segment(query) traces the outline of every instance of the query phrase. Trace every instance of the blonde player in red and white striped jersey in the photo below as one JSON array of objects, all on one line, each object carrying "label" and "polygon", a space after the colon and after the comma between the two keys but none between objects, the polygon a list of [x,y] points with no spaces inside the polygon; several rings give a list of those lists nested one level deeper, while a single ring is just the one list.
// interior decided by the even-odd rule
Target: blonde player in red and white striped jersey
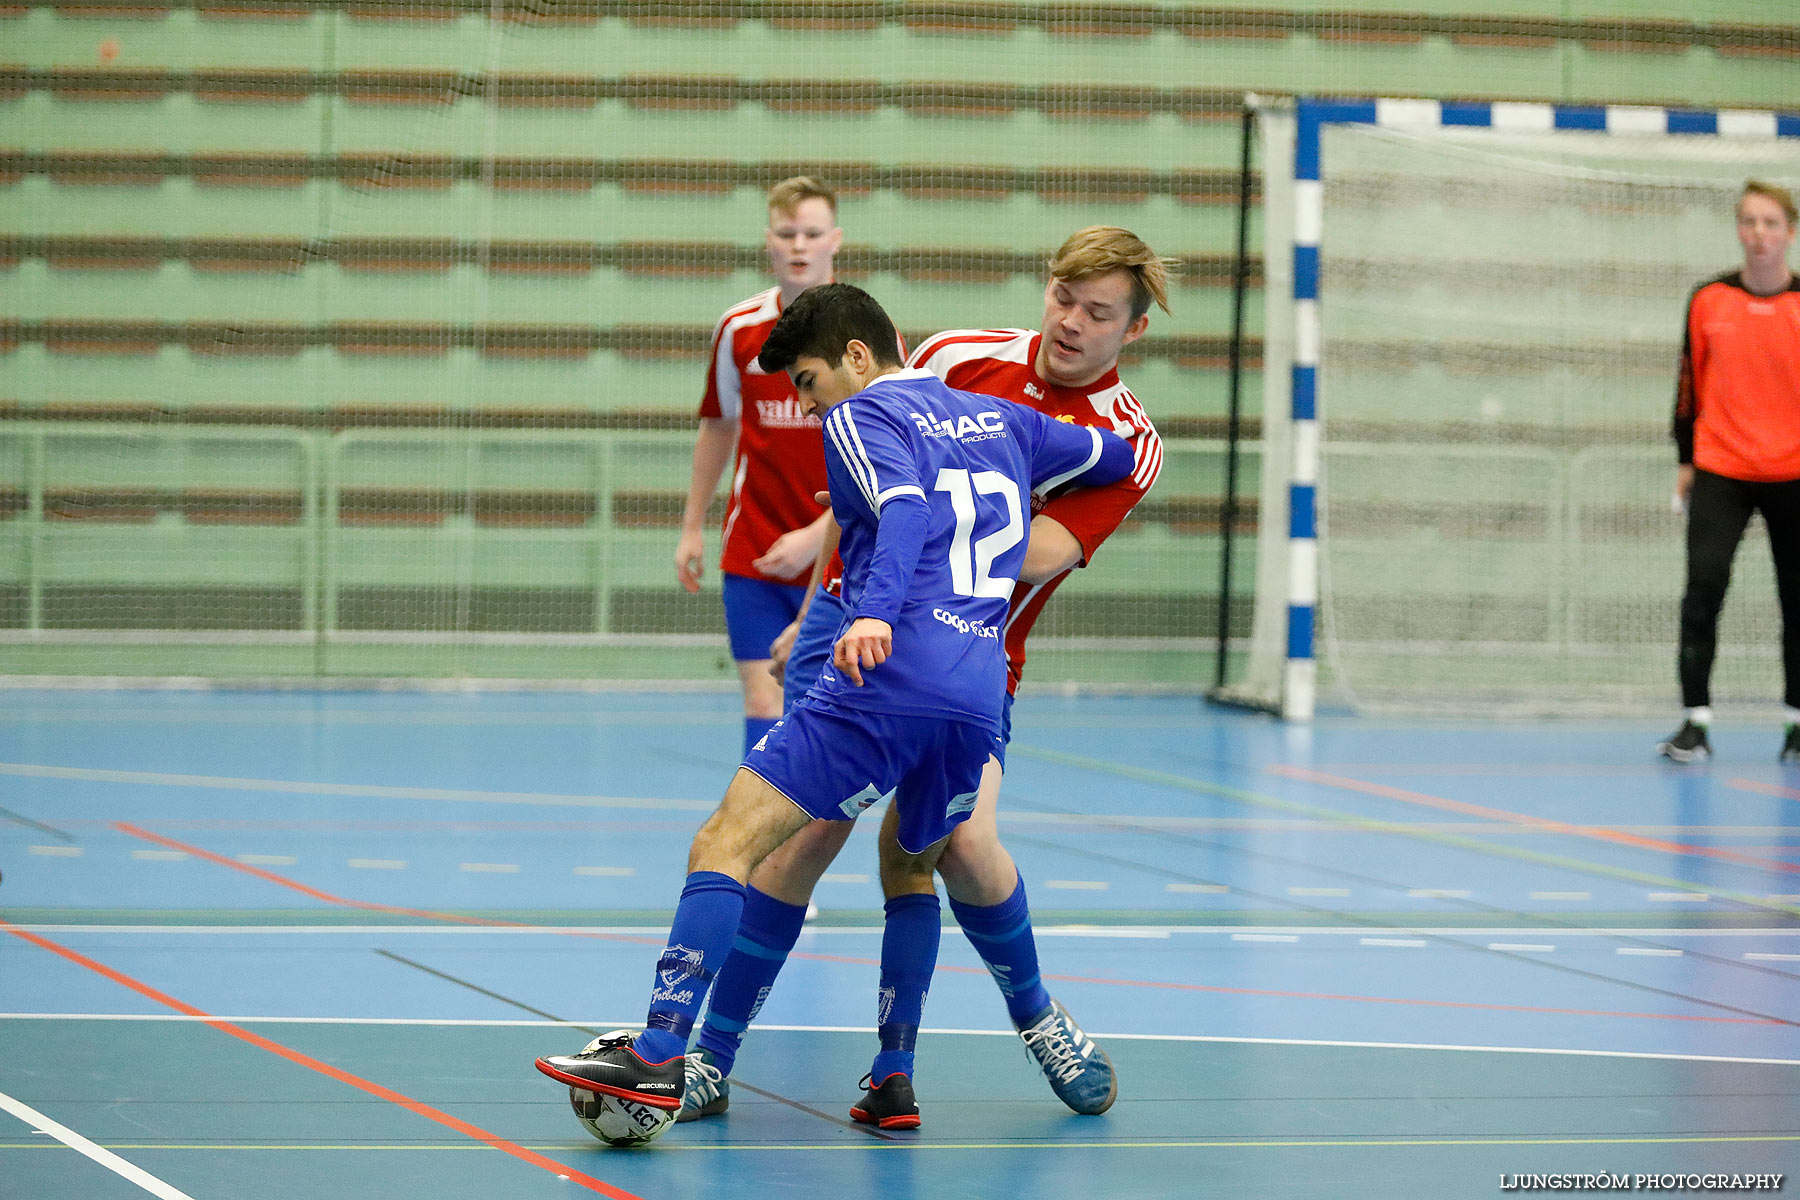
[{"label": "blonde player in red and white striped jersey", "polygon": [[[1167,310],[1167,263],[1127,229],[1096,225],[1073,234],[1051,260],[1041,329],[954,330],[926,340],[908,363],[937,372],[951,387],[1012,400],[1071,423],[1107,428],[1134,441],[1136,469],[1117,484],[1034,499],[1027,554],[1007,621],[1008,711],[1023,668],[1025,635],[1069,570],[1084,566],[1152,485],[1162,463],[1162,444],[1142,407],[1117,376],[1118,355],[1147,330],[1152,302]],[[997,836],[995,813],[1002,773],[996,759],[984,773],[975,811],[952,835],[937,866],[960,924],[994,975],[1013,1019],[1061,1099],[1078,1113],[1104,1112],[1117,1092],[1109,1060],[1041,986],[1022,878]],[[738,939],[755,950],[733,952],[721,969],[697,1051],[688,1057],[688,1085],[680,1121],[722,1112],[728,1103],[728,1075],[741,1037],[796,940],[811,891],[844,842],[848,826],[816,821],[787,842],[753,874]],[[888,898],[935,893],[929,875],[884,826],[881,864]],[[819,669],[805,648],[835,628],[830,606],[815,598],[802,634],[791,627],[773,649],[776,663],[800,671]]]}]

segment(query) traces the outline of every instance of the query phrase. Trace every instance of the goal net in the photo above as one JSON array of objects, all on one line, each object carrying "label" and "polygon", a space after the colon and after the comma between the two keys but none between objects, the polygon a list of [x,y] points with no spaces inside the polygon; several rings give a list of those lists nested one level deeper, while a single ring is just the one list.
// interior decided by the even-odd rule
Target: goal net
[{"label": "goal net", "polygon": [[[1668,430],[1686,298],[1696,285],[1738,265],[1733,206],[1746,178],[1800,183],[1800,127],[1772,114],[1676,114],[1655,110],[1553,110],[1546,106],[1468,106],[1461,125],[1436,104],[1335,105],[1352,120],[1298,120],[1299,186],[1271,185],[1268,259],[1276,262],[1285,236],[1294,277],[1285,294],[1272,277],[1270,325],[1296,329],[1290,344],[1269,339],[1267,412],[1299,418],[1270,425],[1292,470],[1266,492],[1256,642],[1244,688],[1303,718],[1313,702],[1350,708],[1488,713],[1627,712],[1672,706],[1685,521],[1671,506],[1676,461]],[[1780,699],[1779,622],[1766,543],[1758,521],[1744,543],[1722,624],[1714,691],[1719,702]],[[1289,508],[1287,521],[1269,520],[1270,504]]]}]

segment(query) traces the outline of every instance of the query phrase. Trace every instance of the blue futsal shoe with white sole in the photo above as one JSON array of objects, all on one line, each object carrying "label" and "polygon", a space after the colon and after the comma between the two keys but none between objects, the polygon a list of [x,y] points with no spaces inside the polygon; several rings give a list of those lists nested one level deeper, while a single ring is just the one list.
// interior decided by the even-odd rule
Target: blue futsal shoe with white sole
[{"label": "blue futsal shoe with white sole", "polygon": [[710,1051],[700,1050],[686,1056],[684,1088],[681,1106],[675,1118],[677,1122],[687,1122],[720,1114],[728,1110],[730,1082],[717,1067]]},{"label": "blue futsal shoe with white sole", "polygon": [[1052,999],[1050,1005],[1032,1023],[1018,1028],[1021,1038],[1037,1060],[1057,1097],[1074,1112],[1085,1115],[1098,1115],[1110,1108],[1116,1098],[1117,1080],[1110,1059],[1096,1043],[1084,1033],[1060,1003]]}]

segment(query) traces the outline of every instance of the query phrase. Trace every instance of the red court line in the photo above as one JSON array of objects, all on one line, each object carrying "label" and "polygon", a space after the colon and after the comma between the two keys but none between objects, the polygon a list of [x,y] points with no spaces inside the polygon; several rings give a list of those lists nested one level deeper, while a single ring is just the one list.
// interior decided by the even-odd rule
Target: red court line
[{"label": "red court line", "polygon": [[459,1118],[274,1041],[228,1021],[222,1020],[79,952],[0,919],[0,929],[96,973],[163,1006],[199,1019],[213,1028],[287,1060],[396,1105],[514,1157],[615,1200],[642,1200],[637,1196],[482,1129]]},{"label": "red court line", "polygon": [[1728,786],[1747,791],[1793,800],[1800,800],[1800,790],[1779,785],[1765,783],[1742,778],[1727,780]]},{"label": "red court line", "polygon": [[1483,819],[1530,827],[1539,831],[1566,834],[1663,853],[1711,858],[1766,870],[1800,874],[1800,864],[1742,854],[1729,850],[1664,841],[1605,827],[1581,825],[1483,806],[1300,767],[1274,765],[1266,768],[1272,774]]},{"label": "red court line", "polygon": [[[1584,1015],[1731,1024],[1782,1024],[1772,1020],[1521,1006],[1487,1003],[1240,988],[1143,980],[1063,975],[1045,972],[1045,981],[1084,983],[1119,987],[1190,991],[1226,995],[1304,999],[1539,1014]],[[117,830],[250,874],[328,902],[368,910],[407,915],[448,922],[536,930],[564,935],[660,946],[662,939],[551,928],[528,923],[466,917],[429,910],[397,907],[342,898],[190,844],[156,834],[127,823],[115,822]],[[880,966],[879,959],[795,951],[788,957],[810,961],[862,966]],[[987,968],[938,964],[934,971],[987,976]]]}]

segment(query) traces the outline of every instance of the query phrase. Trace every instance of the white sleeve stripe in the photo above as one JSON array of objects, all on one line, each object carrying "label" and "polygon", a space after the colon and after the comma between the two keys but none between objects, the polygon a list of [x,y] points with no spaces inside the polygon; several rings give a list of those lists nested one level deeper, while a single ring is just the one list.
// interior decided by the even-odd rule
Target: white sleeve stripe
[{"label": "white sleeve stripe", "polygon": [[741,414],[741,381],[733,353],[735,328],[722,329],[715,351],[715,381],[720,404],[721,418],[726,419],[739,419]]},{"label": "white sleeve stripe", "polygon": [[878,509],[873,468],[851,443],[845,429],[850,420],[848,409],[840,404],[827,415],[825,427],[846,467],[872,511]]},{"label": "white sleeve stripe", "polygon": [[1131,477],[1141,490],[1148,492],[1159,474],[1163,458],[1161,442],[1151,433],[1147,441],[1139,447],[1140,460]]},{"label": "white sleeve stripe", "polygon": [[920,486],[911,484],[895,485],[883,491],[876,498],[878,508],[889,500],[898,496],[907,495],[916,496],[922,500],[926,499],[924,491]]},{"label": "white sleeve stripe", "polygon": [[1098,461],[1102,452],[1102,444],[1098,430],[1092,427],[1083,427],[1090,437],[1091,443],[1089,455],[1083,463],[1057,476],[1041,481],[1034,489],[1046,493],[1088,470]]},{"label": "white sleeve stripe", "polygon": [[866,491],[873,509],[879,507],[876,498],[881,490],[876,469],[861,439],[852,412],[846,407],[840,406],[842,413],[842,427],[854,449],[857,461],[860,467],[866,474]]}]

